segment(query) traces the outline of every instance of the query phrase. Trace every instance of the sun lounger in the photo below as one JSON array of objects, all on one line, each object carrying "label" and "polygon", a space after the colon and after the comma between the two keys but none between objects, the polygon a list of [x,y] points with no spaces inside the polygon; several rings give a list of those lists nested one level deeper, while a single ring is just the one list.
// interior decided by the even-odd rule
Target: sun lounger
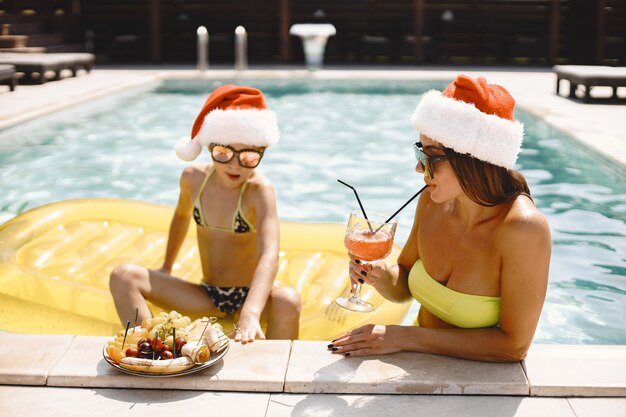
[{"label": "sun lounger", "polygon": [[34,79],[33,74],[39,74],[36,80],[40,83],[47,82],[46,73],[51,72],[55,74],[53,79],[60,79],[62,70],[71,70],[72,76],[76,76],[78,70],[83,69],[89,73],[93,67],[95,59],[94,55],[89,53],[34,53],[30,54],[14,53],[0,53],[0,64],[6,64],[15,66],[15,71],[23,73],[29,78]]},{"label": "sun lounger", "polygon": [[17,84],[15,67],[12,65],[0,65],[0,84],[5,85],[9,85],[10,91],[14,91],[16,84]]},{"label": "sun lounger", "polygon": [[557,77],[556,92],[557,96],[560,91],[560,80],[568,80],[570,84],[569,95],[570,98],[576,98],[576,90],[579,84],[585,86],[584,102],[591,102],[591,97],[590,92],[593,87],[600,86],[605,86],[612,87],[613,91],[612,99],[617,99],[617,87],[626,87],[626,67],[590,66],[562,65],[552,67]]}]

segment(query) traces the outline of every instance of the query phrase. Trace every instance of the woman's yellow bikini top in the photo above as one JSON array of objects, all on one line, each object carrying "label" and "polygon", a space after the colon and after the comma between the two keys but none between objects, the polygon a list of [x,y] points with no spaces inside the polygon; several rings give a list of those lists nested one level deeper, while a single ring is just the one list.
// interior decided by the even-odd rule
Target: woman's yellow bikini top
[{"label": "woman's yellow bikini top", "polygon": [[422,260],[418,259],[410,271],[408,279],[408,285],[411,293],[418,302],[431,313],[448,323],[461,328],[476,328],[491,327],[499,324],[500,316],[500,297],[465,294],[451,289],[432,278],[425,269]]}]

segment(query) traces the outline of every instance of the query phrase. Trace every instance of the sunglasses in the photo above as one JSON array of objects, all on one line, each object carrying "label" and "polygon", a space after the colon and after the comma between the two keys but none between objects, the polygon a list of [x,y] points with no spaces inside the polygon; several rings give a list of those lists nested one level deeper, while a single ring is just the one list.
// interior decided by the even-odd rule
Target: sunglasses
[{"label": "sunglasses", "polygon": [[445,155],[440,155],[430,156],[423,152],[423,147],[421,142],[416,142],[413,147],[416,159],[422,166],[424,170],[424,174],[426,178],[430,179],[434,179],[434,172],[435,164],[441,161],[445,161],[449,159],[449,157]]},{"label": "sunglasses", "polygon": [[252,169],[258,166],[263,156],[264,150],[248,149],[243,149],[238,151],[227,145],[222,145],[214,143],[209,144],[209,151],[214,162],[225,164],[231,161],[236,156],[240,167]]}]

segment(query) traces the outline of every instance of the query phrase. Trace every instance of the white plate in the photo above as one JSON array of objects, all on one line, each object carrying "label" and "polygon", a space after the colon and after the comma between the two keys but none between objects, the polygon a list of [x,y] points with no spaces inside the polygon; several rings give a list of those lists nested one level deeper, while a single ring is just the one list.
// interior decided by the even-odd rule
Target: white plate
[{"label": "white plate", "polygon": [[225,356],[229,349],[229,343],[228,339],[226,345],[220,352],[212,352],[207,362],[201,364],[197,364],[190,368],[185,370],[173,373],[165,373],[143,372],[135,371],[123,368],[111,359],[106,352],[106,344],[103,349],[103,355],[105,360],[112,366],[122,372],[133,375],[148,377],[169,377],[185,375],[189,374],[208,368],[221,360]]}]

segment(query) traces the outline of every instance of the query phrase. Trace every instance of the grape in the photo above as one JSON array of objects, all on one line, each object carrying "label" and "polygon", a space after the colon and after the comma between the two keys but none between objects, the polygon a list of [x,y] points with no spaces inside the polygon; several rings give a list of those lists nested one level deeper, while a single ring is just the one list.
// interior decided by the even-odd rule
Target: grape
[{"label": "grape", "polygon": [[187,326],[188,323],[186,321],[184,317],[182,317],[173,321],[173,326],[178,329],[177,330],[177,332],[179,328],[183,328]]},{"label": "grape", "polygon": [[163,344],[169,346],[171,349],[174,345],[174,340],[172,335],[169,335],[164,339]]}]

